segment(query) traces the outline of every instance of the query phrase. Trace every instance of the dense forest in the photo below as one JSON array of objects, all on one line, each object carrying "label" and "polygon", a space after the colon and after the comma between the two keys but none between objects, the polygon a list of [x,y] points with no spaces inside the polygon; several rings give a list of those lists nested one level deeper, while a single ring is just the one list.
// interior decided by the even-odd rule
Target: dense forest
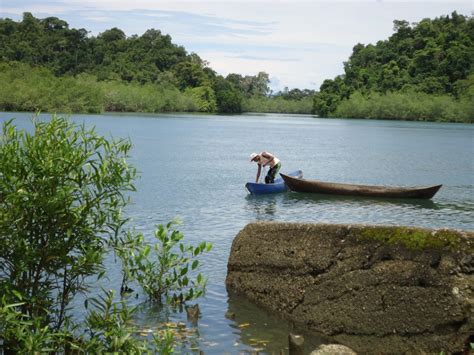
[{"label": "dense forest", "polygon": [[159,112],[163,111],[242,112],[244,99],[265,100],[269,93],[269,77],[267,73],[261,72],[254,76],[244,76],[237,74],[230,74],[225,78],[214,71],[196,53],[187,53],[183,47],[173,44],[170,36],[162,34],[159,30],[151,29],[140,36],[135,35],[128,37],[118,28],[109,29],[92,38],[85,29],[73,29],[64,21],[55,17],[37,19],[30,13],[24,13],[22,21],[16,22],[10,19],[0,19],[0,79],[3,84],[0,90],[0,110],[31,110],[87,112],[120,111]]},{"label": "dense forest", "polygon": [[344,63],[344,74],[332,79],[325,80],[314,98],[314,112],[322,116],[330,117],[377,118],[474,122],[474,17],[465,17],[454,12],[449,16],[443,16],[433,20],[427,19],[411,25],[406,21],[394,21],[394,34],[387,40],[367,45],[359,44],[355,45],[348,61]]},{"label": "dense forest", "polygon": [[143,34],[128,37],[118,27],[107,30],[97,36],[89,36],[87,30],[70,28],[66,22],[56,17],[37,19],[30,13],[25,13],[22,20],[0,19],[0,110],[67,112],[93,112],[116,111],[153,112],[179,111],[236,113],[254,112],[314,113],[322,117],[373,118],[474,122],[474,18],[453,14],[410,24],[406,21],[394,20],[394,34],[386,40],[367,45],[357,44],[344,67],[344,74],[324,81],[319,91],[295,89],[272,93],[269,87],[269,75],[264,72],[246,76],[233,73],[226,76],[219,75],[210,67],[208,62],[172,42],[171,37],[151,28]]}]

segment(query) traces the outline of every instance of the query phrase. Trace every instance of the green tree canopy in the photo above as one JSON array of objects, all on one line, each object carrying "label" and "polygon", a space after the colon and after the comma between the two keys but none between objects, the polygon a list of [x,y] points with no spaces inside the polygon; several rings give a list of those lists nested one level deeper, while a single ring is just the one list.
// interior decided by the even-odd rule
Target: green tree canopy
[{"label": "green tree canopy", "polygon": [[367,97],[372,93],[385,93],[410,90],[435,95],[456,95],[455,88],[458,81],[466,79],[474,70],[474,18],[461,15],[454,12],[449,16],[443,16],[433,19],[424,19],[418,23],[410,24],[403,20],[395,20],[393,29],[395,33],[386,40],[379,41],[374,45],[357,44],[347,62],[344,63],[344,75],[338,77],[333,80],[327,80],[321,85],[319,94],[315,96],[314,105],[314,111],[321,115],[332,115],[342,101],[346,100],[356,91]]}]

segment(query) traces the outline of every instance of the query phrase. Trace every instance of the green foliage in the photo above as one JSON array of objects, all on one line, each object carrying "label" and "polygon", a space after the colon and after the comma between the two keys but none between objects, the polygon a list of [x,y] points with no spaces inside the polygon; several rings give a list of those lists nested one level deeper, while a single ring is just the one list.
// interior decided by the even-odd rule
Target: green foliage
[{"label": "green foliage", "polygon": [[88,37],[86,29],[70,29],[68,23],[55,17],[37,19],[29,13],[24,13],[22,21],[16,22],[9,19],[0,19],[0,110],[12,111],[79,112],[96,113],[105,111],[158,112],[183,111],[241,113],[244,107],[244,99],[251,99],[251,105],[245,105],[255,112],[308,112],[305,101],[303,107],[298,107],[307,93],[297,89],[279,96],[294,103],[286,105],[278,101],[270,104],[265,99],[270,93],[268,73],[260,72],[256,75],[242,76],[238,74],[229,74],[225,79],[217,74],[195,53],[186,53],[185,49],[172,43],[171,37],[153,29],[148,30],[141,36],[128,37],[118,28],[111,28],[95,37]]},{"label": "green foliage", "polygon": [[246,76],[244,77],[239,74],[232,73],[227,76],[226,79],[229,82],[246,97],[253,97],[251,96],[263,97],[268,95],[270,91],[268,85],[270,82],[268,73],[263,72],[259,72],[256,76]]},{"label": "green foliage", "polygon": [[289,90],[288,87],[285,87],[284,90],[272,95],[274,97],[281,97],[286,100],[294,100],[298,101],[304,99],[308,97],[312,97],[315,95],[315,91],[307,89],[301,90],[297,88],[296,88]]},{"label": "green foliage", "polygon": [[458,100],[448,95],[430,95],[425,93],[413,92],[396,92],[384,94],[373,92],[365,96],[361,92],[355,91],[348,100],[342,101],[332,115],[334,117],[357,118],[382,119],[429,121],[460,122],[467,122],[474,123],[474,106],[471,100],[464,99]]},{"label": "green foliage", "polygon": [[129,83],[121,81],[99,81],[93,75],[83,74],[74,77],[56,77],[48,70],[44,68],[33,68],[28,65],[20,63],[10,63],[8,64],[0,64],[0,110],[15,111],[76,112],[85,112],[92,113],[105,111],[122,112],[156,112],[197,111],[199,106],[198,99],[188,94],[183,93],[173,86],[166,82],[159,84],[147,84]]},{"label": "green foliage", "polygon": [[178,87],[181,91],[187,88],[193,88],[207,86],[209,85],[209,80],[204,70],[199,64],[190,62],[182,62],[177,64],[173,67],[173,71],[178,83]]},{"label": "green foliage", "polygon": [[102,260],[109,240],[124,221],[119,212],[128,202],[124,192],[134,190],[133,181],[136,171],[125,163],[131,144],[125,140],[109,141],[82,126],[77,126],[65,119],[54,116],[48,123],[35,118],[33,134],[15,128],[12,121],[4,123],[0,146],[0,246],[0,293],[4,294],[8,290],[18,290],[23,298],[22,312],[42,319],[45,324],[52,323],[59,330],[66,317],[66,307],[74,295],[87,289],[88,283],[87,277],[100,273],[103,269]]},{"label": "green foliage", "polygon": [[111,112],[148,112],[152,113],[157,112],[197,111],[199,103],[198,100],[187,93],[182,93],[177,89],[169,85],[145,84],[129,83],[114,81],[102,82],[96,84],[100,87],[104,97],[103,104],[103,110]]},{"label": "green foliage", "polygon": [[127,140],[108,140],[96,134],[94,130],[75,125],[66,119],[53,116],[49,122],[33,119],[33,133],[17,129],[12,120],[4,123],[0,146],[0,351],[26,353],[69,353],[74,352],[97,353],[119,352],[128,353],[171,353],[173,349],[173,335],[168,331],[154,335],[151,342],[137,338],[138,329],[131,322],[136,309],[128,307],[125,300],[116,302],[113,291],[106,292],[104,296],[87,299],[85,307],[92,306],[83,326],[75,325],[69,313],[68,303],[80,292],[87,292],[89,284],[107,273],[103,264],[104,255],[112,248],[123,262],[124,275],[123,284],[136,279],[155,300],[161,301],[161,296],[174,303],[180,303],[199,297],[204,293],[206,281],[200,273],[193,280],[188,275],[196,272],[199,266],[198,255],[211,250],[211,245],[205,242],[196,247],[182,245],[183,234],[175,230],[169,233],[172,223],[166,227],[160,226],[156,232],[157,244],[152,246],[145,244],[142,236],[122,230],[128,219],[122,217],[121,212],[128,202],[127,192],[134,190],[135,170],[125,162],[132,144]]},{"label": "green foliage", "polygon": [[212,112],[216,111],[217,106],[216,99],[214,91],[211,87],[207,86],[196,87],[191,89],[187,89],[186,93],[192,97],[197,106],[199,112]]},{"label": "green foliage", "polygon": [[9,19],[0,19],[0,58],[5,61],[19,61],[33,65],[47,66],[55,75],[76,74],[87,72],[105,79],[116,78],[127,81],[134,81],[142,83],[155,81],[159,72],[170,70],[172,66],[184,61],[191,61],[183,47],[172,44],[170,36],[161,34],[158,30],[150,29],[141,36],[132,36],[127,38],[123,32],[117,28],[110,29],[95,37],[88,37],[86,29],[70,29],[66,22],[54,17],[50,17],[43,19],[37,19],[29,13],[24,13],[22,22],[15,22]]},{"label": "green foliage", "polygon": [[221,76],[217,76],[214,80],[214,89],[216,97],[217,111],[224,113],[242,113],[242,106],[243,94],[235,86],[231,81],[225,79]]},{"label": "green foliage", "polygon": [[10,63],[8,64],[0,63],[0,80],[2,84],[0,87],[0,110],[35,111],[39,110],[50,112],[86,112],[90,113],[102,111],[104,96],[102,91],[94,78],[88,75],[82,75],[76,78],[69,77],[57,78],[48,70],[44,68],[32,68],[28,65],[17,63]]},{"label": "green foliage", "polygon": [[274,97],[254,97],[243,100],[243,107],[244,111],[251,112],[262,112],[281,113],[304,114],[312,114],[313,97],[305,97],[299,100],[291,99],[286,99],[281,96],[276,96]]},{"label": "green foliage", "polygon": [[58,332],[53,330],[47,325],[42,324],[41,318],[33,318],[19,310],[26,304],[20,298],[12,297],[19,301],[16,303],[9,303],[5,294],[0,300],[0,351],[4,349],[10,351],[20,353],[44,353],[56,351],[60,351],[63,347],[69,334],[65,331]]},{"label": "green foliage", "polygon": [[137,236],[138,242],[132,244],[137,248],[129,248],[127,254],[122,254],[121,258],[126,270],[126,274],[134,277],[138,282],[150,299],[159,303],[163,302],[163,298],[174,304],[180,304],[198,298],[204,294],[207,280],[199,273],[193,278],[189,275],[197,272],[200,263],[197,257],[202,254],[210,251],[212,247],[211,243],[202,242],[197,246],[185,245],[181,242],[185,236],[174,227],[177,222],[173,221],[164,226],[160,224],[155,232],[156,244],[147,244],[143,242],[143,236]]},{"label": "green foliage", "polygon": [[[394,34],[387,40],[367,45],[358,44],[353,48],[353,52],[348,61],[344,63],[344,75],[324,82],[314,100],[313,111],[321,116],[328,117],[357,117],[432,120],[442,120],[472,122],[474,115],[468,100],[457,100],[466,93],[463,85],[457,84],[466,80],[474,71],[474,18],[462,16],[454,12],[449,16],[442,16],[433,20],[425,19],[412,26],[406,21],[394,21]],[[405,101],[410,107],[400,105],[396,108],[390,99],[398,99],[398,103]],[[403,99],[395,95],[397,92],[406,94]],[[427,96],[422,94],[432,95],[433,104],[428,101]],[[422,102],[430,105],[424,109],[420,106]],[[382,104],[388,104],[390,108],[378,108]],[[448,108],[442,108],[446,103]]]},{"label": "green foliage", "polygon": [[122,300],[114,302],[114,291],[107,291],[104,296],[88,299],[94,309],[89,311],[85,321],[85,332],[87,335],[81,337],[75,347],[86,353],[108,353],[119,352],[136,354],[149,352],[153,351],[162,354],[168,354],[172,353],[173,347],[173,337],[171,332],[166,332],[166,335],[161,338],[153,334],[153,343],[149,344],[145,341],[139,339],[132,334],[137,333],[137,328],[133,323],[133,315],[136,311],[136,308],[131,308]]},{"label": "green foliage", "polygon": [[21,312],[20,308],[25,302],[12,303],[8,304],[4,295],[0,300],[0,350],[12,351],[20,353],[39,353],[64,354],[81,352],[88,353],[131,353],[135,354],[150,353],[171,354],[173,350],[173,334],[166,330],[162,336],[153,335],[151,342],[146,339],[142,340],[135,336],[139,329],[133,324],[132,319],[136,309],[128,307],[125,301],[114,301],[114,291],[107,291],[104,296],[88,300],[93,307],[88,313],[84,324],[81,330],[75,333],[66,327],[59,330],[51,328],[47,325],[41,325],[40,318],[33,318]]}]

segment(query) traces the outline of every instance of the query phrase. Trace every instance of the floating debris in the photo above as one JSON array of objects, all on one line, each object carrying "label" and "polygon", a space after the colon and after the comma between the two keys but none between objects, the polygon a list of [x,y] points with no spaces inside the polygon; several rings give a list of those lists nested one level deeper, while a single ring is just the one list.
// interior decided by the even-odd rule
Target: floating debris
[{"label": "floating debris", "polygon": [[145,337],[154,332],[153,331],[152,329],[143,329],[136,332],[140,333],[138,334],[141,336]]}]

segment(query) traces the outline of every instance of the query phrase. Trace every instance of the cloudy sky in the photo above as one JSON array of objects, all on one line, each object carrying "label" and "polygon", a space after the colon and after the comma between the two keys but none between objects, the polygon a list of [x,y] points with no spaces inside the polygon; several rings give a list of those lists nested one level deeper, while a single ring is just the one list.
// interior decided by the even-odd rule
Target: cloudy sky
[{"label": "cloudy sky", "polygon": [[364,0],[311,0],[252,0],[186,0],[163,1],[159,0],[49,0],[0,0],[0,16],[20,20],[23,12],[29,11],[36,17],[55,16],[67,21],[72,28],[86,28],[93,36],[113,27],[121,28],[128,36],[135,34],[141,35],[146,29],[154,28],[171,35],[173,42],[209,61],[212,68],[223,75],[233,72],[251,76],[262,70],[270,74],[272,89],[278,90],[284,87],[318,89],[323,80],[343,73],[343,61],[347,60],[355,44],[360,43],[366,44],[385,39],[392,34],[394,18],[414,22],[449,14],[453,11],[466,15],[472,15],[474,0]]}]

